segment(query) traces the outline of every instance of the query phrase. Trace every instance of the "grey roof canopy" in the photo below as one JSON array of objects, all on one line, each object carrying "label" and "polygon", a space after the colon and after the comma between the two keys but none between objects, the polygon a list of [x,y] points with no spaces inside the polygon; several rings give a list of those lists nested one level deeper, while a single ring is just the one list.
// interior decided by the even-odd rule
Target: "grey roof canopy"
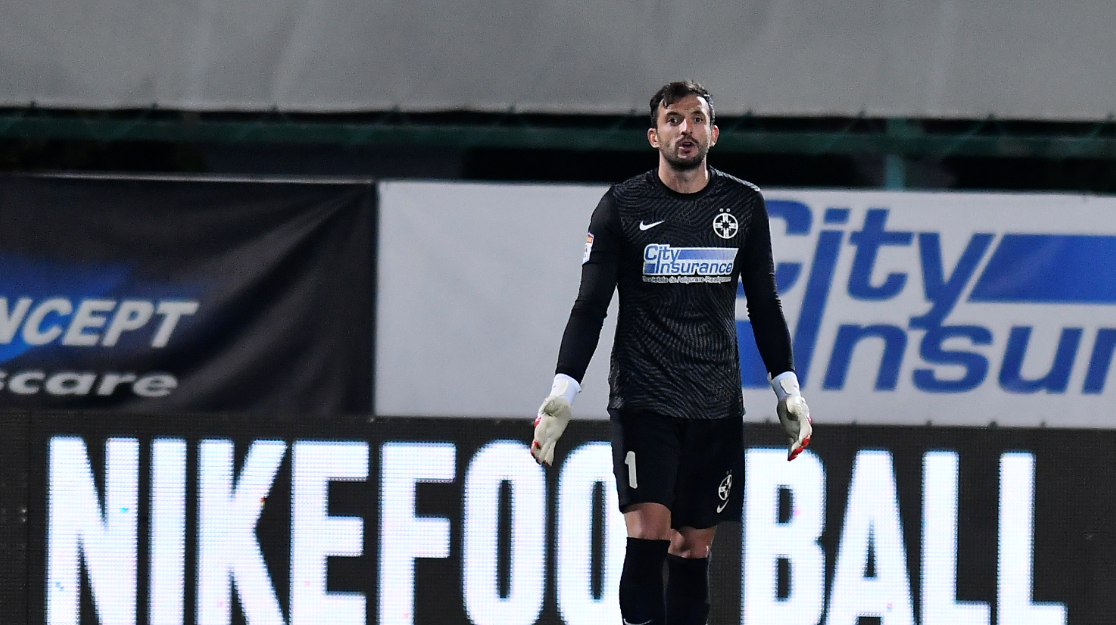
[{"label": "grey roof canopy", "polygon": [[651,92],[662,83],[679,78],[697,79],[710,86],[722,114],[872,116],[1100,120],[1116,111],[1116,4],[1108,0],[840,0],[712,0],[697,5],[685,2],[554,0],[273,0],[183,0],[143,3],[130,0],[0,0],[0,106],[99,108],[160,107],[189,110],[345,112],[397,109],[408,111],[466,110],[609,114],[643,110]]}]

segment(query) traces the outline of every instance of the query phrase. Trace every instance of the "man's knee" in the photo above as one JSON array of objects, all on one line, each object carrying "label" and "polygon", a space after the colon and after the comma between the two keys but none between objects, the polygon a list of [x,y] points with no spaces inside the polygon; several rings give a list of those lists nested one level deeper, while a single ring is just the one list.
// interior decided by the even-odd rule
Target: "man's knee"
[{"label": "man's knee", "polygon": [[623,513],[627,530],[628,537],[649,540],[671,540],[671,512],[665,505],[654,503],[639,503],[626,507]]},{"label": "man's knee", "polygon": [[715,528],[698,529],[685,527],[671,532],[669,553],[684,558],[708,558],[715,532]]}]

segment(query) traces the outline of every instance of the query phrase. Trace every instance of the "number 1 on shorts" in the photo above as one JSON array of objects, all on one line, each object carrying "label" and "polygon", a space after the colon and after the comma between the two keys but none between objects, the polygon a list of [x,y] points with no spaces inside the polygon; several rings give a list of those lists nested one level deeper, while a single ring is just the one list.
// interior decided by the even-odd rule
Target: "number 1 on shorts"
[{"label": "number 1 on shorts", "polygon": [[625,457],[624,463],[628,466],[628,480],[630,488],[634,489],[638,488],[637,482],[636,463],[635,451],[628,451]]}]

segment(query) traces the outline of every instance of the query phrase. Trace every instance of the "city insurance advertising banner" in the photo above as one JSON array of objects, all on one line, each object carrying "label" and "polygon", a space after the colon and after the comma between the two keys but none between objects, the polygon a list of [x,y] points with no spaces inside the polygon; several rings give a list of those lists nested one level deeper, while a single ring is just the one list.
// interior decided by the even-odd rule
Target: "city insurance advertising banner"
[{"label": "city insurance advertising banner", "polygon": [[[934,424],[1116,428],[1116,376],[1111,365],[1116,344],[1116,198],[1077,195],[823,191],[764,190],[771,224],[777,282],[792,336],[797,372],[819,423]],[[383,415],[531,416],[550,385],[562,332],[577,292],[582,255],[590,214],[607,186],[392,183],[381,184],[376,412]],[[737,323],[747,420],[774,420],[775,401],[756,349],[742,291],[738,293]],[[607,372],[616,311],[615,299],[573,413],[579,418],[606,418]]]},{"label": "city insurance advertising banner", "polygon": [[226,411],[323,415],[369,412],[371,399],[371,256],[375,191],[369,182],[338,183],[190,178],[1,177],[0,182],[0,409],[93,409],[166,414],[187,411]]},{"label": "city insurance advertising banner", "polygon": [[[529,454],[530,420],[341,417],[317,419],[203,415],[175,421],[146,415],[0,414],[6,445],[0,469],[0,550],[0,622],[23,623],[133,625],[619,625],[617,595],[626,531],[616,503],[607,422],[572,421],[549,468],[537,466]],[[1116,482],[1107,479],[1116,430],[818,424],[814,445],[793,462],[786,462],[785,438],[777,424],[748,423],[743,475],[734,475],[727,496],[743,508],[744,523],[721,524],[710,563],[713,625],[1112,625],[1116,615]]]}]

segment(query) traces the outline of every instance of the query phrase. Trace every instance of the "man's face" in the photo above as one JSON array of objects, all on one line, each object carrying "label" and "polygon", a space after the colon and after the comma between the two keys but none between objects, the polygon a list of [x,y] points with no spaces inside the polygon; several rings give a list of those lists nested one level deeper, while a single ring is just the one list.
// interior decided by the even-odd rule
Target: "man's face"
[{"label": "man's face", "polygon": [[695,169],[702,164],[710,147],[715,144],[720,130],[711,123],[708,103],[701,96],[689,95],[669,105],[659,107],[656,127],[648,130],[648,139],[652,146],[656,148],[671,167],[682,171]]}]

